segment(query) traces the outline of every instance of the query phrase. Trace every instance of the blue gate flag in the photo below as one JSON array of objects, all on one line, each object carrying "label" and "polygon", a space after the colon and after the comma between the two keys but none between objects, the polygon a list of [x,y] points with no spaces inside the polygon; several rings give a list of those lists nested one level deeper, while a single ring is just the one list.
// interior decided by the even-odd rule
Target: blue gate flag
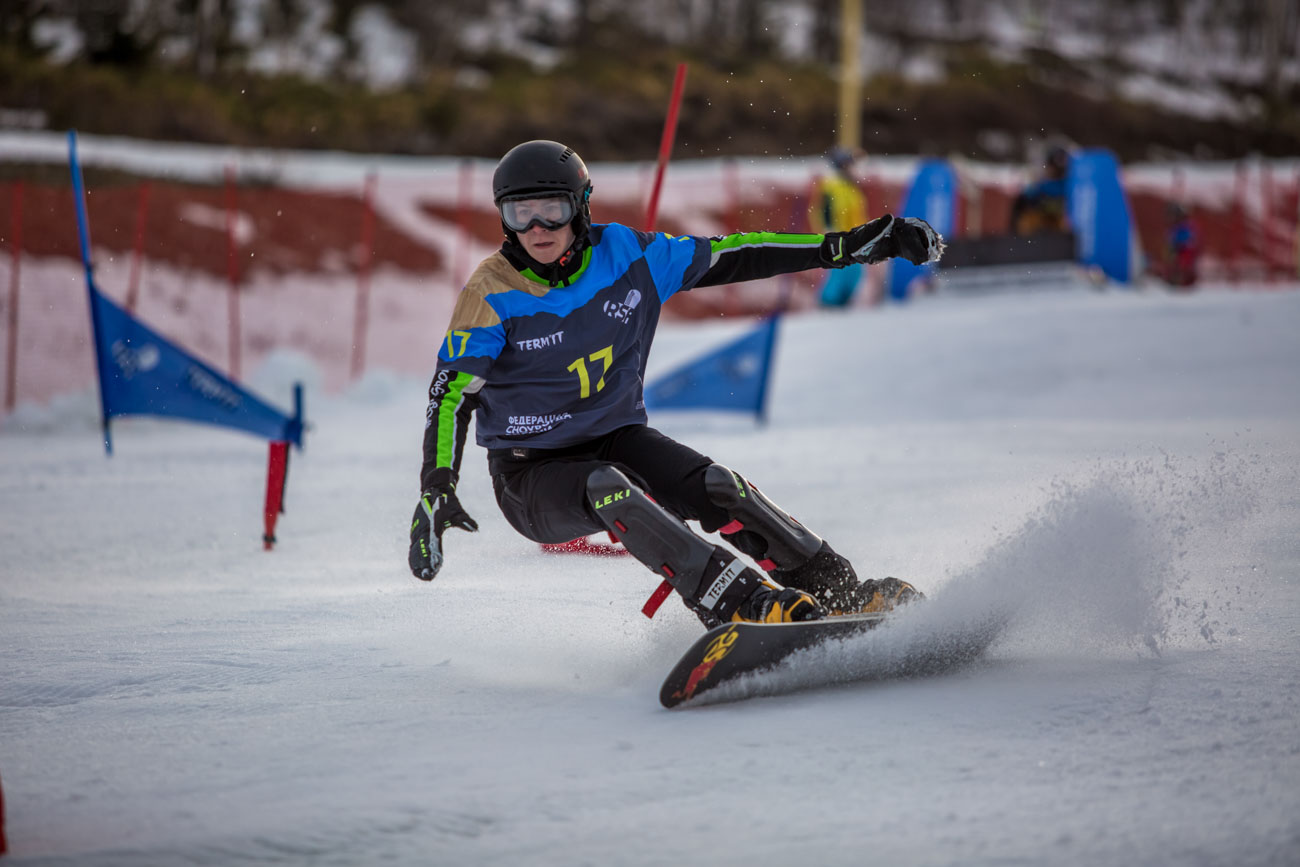
[{"label": "blue gate flag", "polygon": [[285,441],[301,448],[303,427],[301,389],[295,388],[295,414],[289,417],[250,393],[247,389],[158,334],[102,294],[95,285],[90,255],[89,227],[82,174],[77,157],[75,131],[69,131],[68,140],[81,252],[89,297],[98,371],[105,447],[111,455],[110,419],[116,416],[143,415],[170,417],[239,429],[274,441]]},{"label": "blue gate flag", "polygon": [[1086,149],[1072,156],[1067,177],[1067,202],[1071,225],[1076,235],[1077,259],[1081,264],[1099,267],[1107,276],[1119,283],[1130,283],[1132,275],[1131,247],[1132,221],[1129,206],[1120,181],[1118,164],[1113,153],[1104,149]]},{"label": "blue gate flag", "polygon": [[671,409],[694,409],[734,411],[756,414],[761,422],[766,420],[766,405],[778,328],[779,314],[771,314],[751,331],[711,352],[672,371],[647,386],[644,393],[646,409],[650,410]]},{"label": "blue gate flag", "polygon": [[[921,162],[916,176],[898,216],[920,218],[925,220],[942,236],[949,236],[954,229],[954,216],[958,183],[954,169],[947,160],[929,159]],[[907,301],[909,284],[920,275],[932,273],[934,265],[917,266],[902,258],[894,258],[891,263],[887,297],[896,301]]]},{"label": "blue gate flag", "polygon": [[136,319],[92,287],[91,296],[97,322],[96,347],[105,420],[125,415],[148,415],[169,417],[234,428],[271,440],[285,441],[301,447],[302,425],[301,416],[287,417],[223,374],[196,359]]}]

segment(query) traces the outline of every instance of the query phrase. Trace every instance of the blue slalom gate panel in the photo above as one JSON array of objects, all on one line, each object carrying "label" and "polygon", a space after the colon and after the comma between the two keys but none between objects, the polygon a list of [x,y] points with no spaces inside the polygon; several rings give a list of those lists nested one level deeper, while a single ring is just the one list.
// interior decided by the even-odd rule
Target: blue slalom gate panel
[{"label": "blue slalom gate panel", "polygon": [[90,289],[97,322],[96,346],[105,419],[129,415],[149,415],[175,418],[238,429],[272,440],[286,441],[301,446],[302,419],[286,415],[255,396],[233,380],[196,359],[137,320],[94,288]]},{"label": "blue slalom gate panel", "polygon": [[[946,237],[953,232],[955,225],[954,219],[958,181],[953,167],[946,160],[930,159],[922,162],[898,216],[920,218],[925,220],[941,235]],[[895,301],[907,301],[909,285],[918,277],[932,274],[934,265],[915,266],[903,258],[892,259],[887,289],[888,297]]]},{"label": "blue slalom gate panel", "polygon": [[1132,280],[1132,216],[1121,184],[1118,164],[1114,154],[1105,149],[1087,149],[1072,156],[1067,177],[1067,202],[1071,226],[1075,230],[1077,245],[1077,259],[1081,264],[1098,267],[1112,280],[1126,284]]},{"label": "blue slalom gate panel", "polygon": [[766,403],[780,314],[773,314],[745,335],[667,374],[644,388],[645,403],[648,410],[675,409],[706,409],[755,413],[761,420],[766,418]]},{"label": "blue slalom gate panel", "polygon": [[90,238],[84,184],[77,153],[75,131],[68,132],[69,162],[72,177],[81,254],[89,298],[99,380],[105,447],[111,453],[110,419],[116,416],[147,415],[175,418],[238,429],[275,441],[285,441],[301,448],[303,431],[301,387],[295,389],[295,415],[288,416],[256,397],[240,384],[197,359],[144,324],[103,295],[96,286],[90,254]]}]

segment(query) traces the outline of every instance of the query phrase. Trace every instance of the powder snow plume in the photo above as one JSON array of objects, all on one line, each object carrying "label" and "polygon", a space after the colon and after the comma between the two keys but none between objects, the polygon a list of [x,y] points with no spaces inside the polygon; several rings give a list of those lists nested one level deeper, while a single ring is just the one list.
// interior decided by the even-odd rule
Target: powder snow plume
[{"label": "powder snow plume", "polygon": [[1172,644],[1213,645],[1233,604],[1218,576],[1249,567],[1239,564],[1241,527],[1257,509],[1258,463],[1222,450],[1201,467],[1185,467],[1173,458],[1099,464],[1079,478],[1057,480],[1049,486],[1047,500],[1015,530],[1002,536],[976,565],[957,574],[923,603],[900,608],[880,627],[798,653],[771,672],[748,676],[712,691],[699,703],[712,703],[844,682],[939,674],[973,663],[994,643],[1009,657],[1103,655],[1116,650],[1157,654]]}]

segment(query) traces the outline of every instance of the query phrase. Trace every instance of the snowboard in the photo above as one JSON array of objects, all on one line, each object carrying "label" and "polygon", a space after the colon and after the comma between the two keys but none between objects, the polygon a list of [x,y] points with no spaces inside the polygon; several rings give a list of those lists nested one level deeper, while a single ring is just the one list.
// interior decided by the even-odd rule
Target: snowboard
[{"label": "snowboard", "polygon": [[[669,673],[660,691],[660,702],[667,709],[705,698],[710,700],[747,698],[756,695],[770,695],[834,682],[938,674],[973,661],[998,637],[1007,618],[995,614],[960,623],[946,623],[942,628],[899,632],[882,641],[859,647],[844,641],[845,648],[820,661],[822,670],[803,671],[781,677],[762,677],[800,651],[833,646],[836,639],[851,639],[877,627],[889,617],[899,617],[902,612],[876,613],[834,616],[815,621],[776,624],[734,623],[717,626],[698,638]],[[753,682],[737,683],[747,676],[754,676]],[[883,640],[891,629],[877,633]]]}]

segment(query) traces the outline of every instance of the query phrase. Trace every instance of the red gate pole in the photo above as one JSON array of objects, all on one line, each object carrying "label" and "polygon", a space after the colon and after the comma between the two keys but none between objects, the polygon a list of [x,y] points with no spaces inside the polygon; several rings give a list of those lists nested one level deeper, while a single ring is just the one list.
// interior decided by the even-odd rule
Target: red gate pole
[{"label": "red gate pole", "polygon": [[454,288],[461,289],[468,280],[470,245],[471,241],[470,218],[472,203],[472,185],[474,170],[474,162],[467,158],[460,162],[458,173],[458,186],[456,216],[461,241],[456,248],[454,268],[452,275],[455,281]]},{"label": "red gate pole", "polygon": [[140,187],[133,250],[133,258],[125,304],[126,310],[130,313],[134,313],[138,296],[138,289],[142,262],[149,197],[151,188],[150,182],[144,181]]},{"label": "red gate pole", "polygon": [[[739,170],[737,162],[732,156],[723,160],[723,195],[726,218],[726,232],[737,234],[740,230],[740,191]],[[725,300],[724,309],[726,315],[739,315],[740,305],[738,298],[738,287],[734,284],[729,284],[725,289]]]},{"label": "red gate pole", "polygon": [[264,508],[264,550],[268,551],[272,550],[276,541],[275,531],[278,515],[284,511],[284,496],[288,467],[288,441],[273,440],[269,442],[268,457],[268,468],[266,498]]},{"label": "red gate pole", "polygon": [[10,296],[7,336],[7,347],[5,412],[13,410],[16,400],[17,328],[18,319],[21,251],[22,253],[22,222],[23,182],[17,179],[11,188],[10,245],[11,249]]},{"label": "red gate pole", "polygon": [[645,219],[645,231],[653,233],[656,220],[663,177],[673,144],[679,109],[687,72],[687,64],[681,63],[677,68],[674,80],[672,94],[662,135],[656,172]]},{"label": "red gate pole", "polygon": [[1241,282],[1241,265],[1240,258],[1242,254],[1244,227],[1243,223],[1246,218],[1246,211],[1244,201],[1246,189],[1246,164],[1239,161],[1235,169],[1234,190],[1230,216],[1228,261],[1229,265],[1228,269],[1230,277],[1234,282]]},{"label": "red gate pole", "polygon": [[735,157],[729,157],[724,160],[723,166],[724,204],[727,216],[726,228],[729,233],[738,233],[741,227],[740,207],[740,192],[739,169]]},{"label": "red gate pole", "polygon": [[240,376],[240,317],[238,291],[239,277],[235,231],[236,210],[237,204],[234,167],[228,163],[225,169],[225,192],[228,278],[229,282],[228,311],[229,333],[228,337],[229,373],[232,379],[238,380]]},{"label": "red gate pole", "polygon": [[1278,278],[1274,268],[1273,255],[1275,246],[1272,232],[1273,228],[1273,197],[1274,187],[1271,167],[1261,156],[1260,163],[1261,225],[1259,233],[1264,270],[1264,279],[1271,282]]},{"label": "red gate pole", "polygon": [[358,264],[358,284],[354,322],[354,332],[351,377],[355,383],[363,374],[368,324],[368,315],[374,220],[373,199],[376,180],[376,173],[372,171],[366,175],[362,198],[362,215],[360,235],[360,260]]},{"label": "red gate pole", "polygon": [[1295,170],[1296,208],[1292,215],[1296,220],[1291,246],[1292,264],[1289,276],[1292,280],[1300,277],[1300,165]]},{"label": "red gate pole", "polygon": [[0,855],[7,853],[7,842],[4,829],[4,801],[2,788],[0,788]]}]

